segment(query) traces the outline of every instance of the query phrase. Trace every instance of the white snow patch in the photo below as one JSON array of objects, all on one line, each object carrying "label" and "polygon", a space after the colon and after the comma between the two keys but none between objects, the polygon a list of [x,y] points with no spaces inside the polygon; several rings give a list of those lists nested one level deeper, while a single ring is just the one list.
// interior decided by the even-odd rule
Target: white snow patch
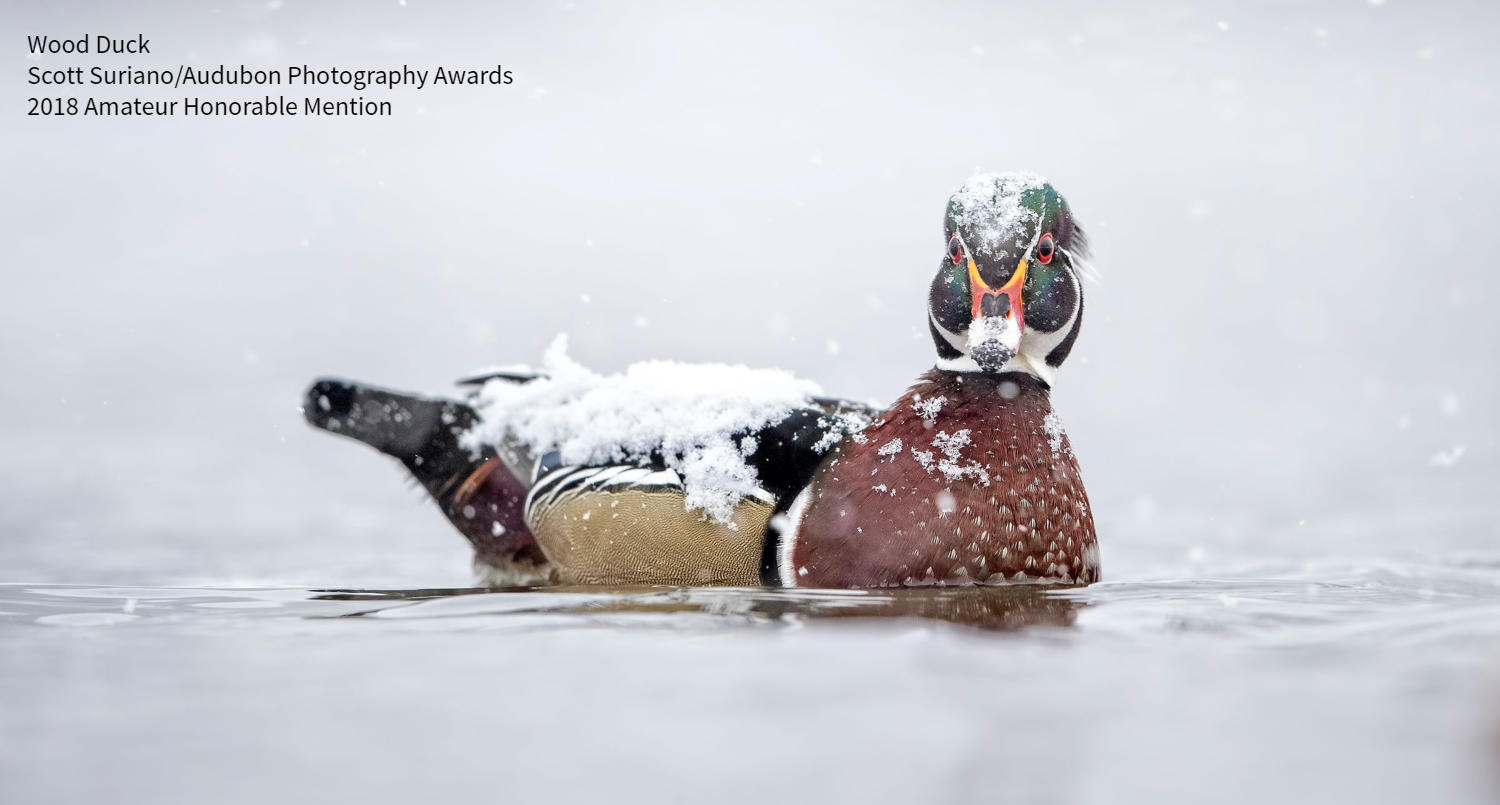
[{"label": "white snow patch", "polygon": [[838,443],[847,433],[864,427],[866,423],[849,417],[843,418],[830,416],[819,418],[819,426],[826,429],[822,437],[813,446],[813,450],[820,454],[825,453]]},{"label": "white snow patch", "polygon": [[989,476],[983,465],[976,461],[962,461],[962,449],[972,443],[969,429],[961,429],[951,434],[941,431],[934,435],[932,444],[943,456],[937,461],[936,469],[951,482],[971,477],[982,485],[988,486],[990,481]]},{"label": "white snow patch", "polygon": [[1064,434],[1065,434],[1061,420],[1055,412],[1050,412],[1043,418],[1043,426],[1047,436],[1052,453],[1057,456],[1062,451]]},{"label": "white snow patch", "polygon": [[966,236],[966,244],[981,253],[992,256],[1019,256],[1019,250],[1025,248],[1024,229],[1026,224],[1036,221],[1037,214],[1022,205],[1021,198],[1026,191],[1044,188],[1046,181],[1038,175],[1024,172],[1014,172],[1005,174],[979,173],[970,178],[950,199],[955,221],[961,226]]},{"label": "white snow patch", "polygon": [[914,396],[913,408],[923,420],[934,421],[947,400],[946,396],[941,395],[929,399],[923,400],[920,395]]},{"label": "white snow patch", "polygon": [[966,346],[968,354],[973,355],[979,346],[991,341],[997,342],[1013,353],[1019,351],[1021,336],[1021,330],[1013,317],[984,316],[974,322],[968,330]]},{"label": "white snow patch", "polygon": [[940,431],[935,435],[932,442],[934,447],[944,453],[945,457],[951,460],[956,460],[962,448],[972,443],[969,429],[962,429],[950,434]]},{"label": "white snow patch", "polygon": [[882,456],[892,456],[900,453],[903,447],[903,441],[899,438],[895,438],[878,448],[877,455]]},{"label": "white snow patch", "polygon": [[564,464],[594,466],[617,462],[645,465],[657,457],[683,478],[686,509],[699,509],[718,523],[728,522],[738,501],[759,489],[757,474],[744,458],[755,449],[754,439],[738,436],[775,422],[795,408],[810,404],[809,397],[821,393],[817,385],[786,372],[717,364],[683,364],[666,361],[637,362],[619,374],[603,375],[585,368],[567,355],[567,338],[560,335],[544,353],[543,370],[547,376],[523,384],[494,380],[483,386],[474,402],[481,421],[463,437],[462,444],[473,451],[483,444],[497,444],[509,436],[529,446],[536,455],[558,450]]}]

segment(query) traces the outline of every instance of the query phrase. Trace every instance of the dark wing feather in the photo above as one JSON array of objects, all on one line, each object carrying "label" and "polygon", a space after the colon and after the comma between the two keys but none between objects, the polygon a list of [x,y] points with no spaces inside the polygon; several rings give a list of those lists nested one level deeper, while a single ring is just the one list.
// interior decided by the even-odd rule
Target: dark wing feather
[{"label": "dark wing feather", "polygon": [[814,399],[815,407],[796,408],[784,418],[755,432],[756,449],[748,456],[748,462],[755,468],[762,486],[778,498],[778,510],[784,510],[839,441],[862,429],[879,411],[868,406],[833,400],[826,400]]},{"label": "dark wing feather", "polygon": [[[882,409],[863,403],[833,397],[811,397],[809,406],[795,409],[782,419],[755,432],[756,449],[748,458],[765,489],[779,499],[783,509],[807,482],[830,448],[840,438],[858,430],[881,414]],[[496,369],[474,374],[458,381],[458,385],[475,389],[496,378],[520,384],[547,377],[545,373],[521,369]],[[545,474],[558,466],[547,466],[547,457],[541,457],[543,466],[538,466],[539,474]],[[659,468],[666,466],[658,454],[646,465]]]},{"label": "dark wing feather", "polygon": [[524,369],[492,369],[483,371],[458,379],[455,384],[462,387],[479,387],[491,380],[500,379],[518,383],[525,383],[537,379],[546,377],[545,373]]}]

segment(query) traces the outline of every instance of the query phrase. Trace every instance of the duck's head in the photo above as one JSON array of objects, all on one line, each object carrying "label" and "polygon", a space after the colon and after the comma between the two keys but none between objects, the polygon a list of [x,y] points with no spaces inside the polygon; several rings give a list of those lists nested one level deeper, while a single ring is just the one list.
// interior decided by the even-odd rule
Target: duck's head
[{"label": "duck's head", "polygon": [[985,174],[974,175],[949,200],[946,212],[943,262],[931,286],[928,308],[929,325],[938,353],[937,368],[953,371],[994,373],[1019,372],[1030,374],[1049,384],[1072,348],[1082,322],[1082,272],[1087,250],[1085,239],[1063,197],[1041,177],[1027,173]]}]

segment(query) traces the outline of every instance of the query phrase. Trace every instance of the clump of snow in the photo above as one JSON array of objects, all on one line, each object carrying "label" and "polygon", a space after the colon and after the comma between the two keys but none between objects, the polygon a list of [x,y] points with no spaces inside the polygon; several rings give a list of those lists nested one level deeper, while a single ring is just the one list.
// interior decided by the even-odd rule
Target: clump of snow
[{"label": "clump of snow", "polygon": [[969,327],[966,346],[967,352],[983,365],[986,359],[993,358],[1001,362],[1018,352],[1022,334],[1016,319],[1009,317],[985,316],[977,320]]},{"label": "clump of snow", "polygon": [[935,420],[942,407],[947,401],[947,397],[942,395],[924,400],[920,395],[916,395],[912,405],[917,414],[924,420],[931,422]]},{"label": "clump of snow", "polygon": [[1049,412],[1043,419],[1044,430],[1047,435],[1052,453],[1056,455],[1060,453],[1063,446],[1064,430],[1060,417],[1054,412]]},{"label": "clump of snow", "polygon": [[950,481],[957,481],[969,476],[982,485],[988,486],[990,481],[988,472],[980,462],[962,460],[962,449],[972,443],[970,429],[962,429],[950,434],[940,430],[932,439],[933,447],[942,453],[942,458],[937,461],[936,469]]},{"label": "clump of snow", "polygon": [[934,436],[932,442],[934,447],[944,453],[945,457],[952,461],[957,459],[963,447],[972,443],[969,429],[962,429],[950,434],[940,431]]},{"label": "clump of snow", "polygon": [[986,316],[978,320],[977,325],[969,328],[967,345],[971,353],[979,344],[989,341],[995,341],[1012,350],[1016,350],[1019,346],[1021,334],[1019,327],[1015,325],[1014,319],[1008,317]]},{"label": "clump of snow", "polygon": [[813,450],[819,454],[827,452],[841,440],[852,427],[863,428],[863,423],[853,427],[852,420],[847,419],[840,421],[839,417],[827,416],[819,419],[819,426],[826,429],[824,434],[817,443],[813,444]]},{"label": "clump of snow", "polygon": [[982,463],[972,460],[964,461],[961,450],[972,443],[969,429],[963,429],[950,434],[941,430],[934,436],[932,442],[933,450],[923,450],[913,445],[909,451],[921,467],[930,474],[940,475],[952,483],[969,477],[981,485],[988,486],[991,478]]},{"label": "clump of snow", "polygon": [[900,453],[903,447],[903,441],[899,438],[894,438],[877,449],[877,455],[882,456],[892,456]]},{"label": "clump of snow", "polygon": [[993,256],[1020,256],[1010,250],[1023,248],[1029,244],[1024,236],[1025,225],[1036,221],[1038,214],[1022,205],[1023,193],[1046,187],[1046,181],[1038,175],[1024,172],[1013,172],[1004,174],[982,173],[973,176],[950,198],[948,214],[961,229],[967,246],[982,254]]},{"label": "clump of snow", "polygon": [[481,421],[463,437],[463,445],[471,450],[511,438],[527,445],[538,455],[558,450],[563,464],[588,466],[613,463],[648,464],[658,458],[683,479],[686,509],[698,509],[718,523],[728,522],[738,501],[758,490],[757,473],[744,459],[756,449],[755,439],[746,435],[785,417],[792,409],[810,404],[809,397],[821,393],[817,385],[786,372],[717,364],[683,364],[661,360],[636,363],[620,374],[603,375],[587,369],[568,356],[566,336],[559,336],[543,355],[544,377],[525,383],[491,380],[480,391],[474,404]]}]

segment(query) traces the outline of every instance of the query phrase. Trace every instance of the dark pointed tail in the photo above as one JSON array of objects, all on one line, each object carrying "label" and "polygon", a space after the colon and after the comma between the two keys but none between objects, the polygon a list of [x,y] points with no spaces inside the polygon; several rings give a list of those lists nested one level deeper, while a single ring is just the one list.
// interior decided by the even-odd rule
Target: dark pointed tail
[{"label": "dark pointed tail", "polygon": [[526,488],[510,473],[490,447],[474,451],[460,444],[461,438],[480,418],[473,408],[462,401],[418,396],[339,379],[325,378],[313,382],[305,396],[303,408],[305,419],[316,428],[359,441],[397,459],[430,494],[453,525],[474,545],[477,560],[496,569],[541,567],[546,562],[524,522],[523,510]]},{"label": "dark pointed tail", "polygon": [[459,443],[462,434],[477,422],[478,416],[472,407],[460,401],[428,398],[339,379],[323,378],[314,382],[306,393],[303,409],[305,419],[315,427],[361,442],[399,460],[434,497],[439,497],[456,476],[465,476],[493,454],[473,454]]}]

